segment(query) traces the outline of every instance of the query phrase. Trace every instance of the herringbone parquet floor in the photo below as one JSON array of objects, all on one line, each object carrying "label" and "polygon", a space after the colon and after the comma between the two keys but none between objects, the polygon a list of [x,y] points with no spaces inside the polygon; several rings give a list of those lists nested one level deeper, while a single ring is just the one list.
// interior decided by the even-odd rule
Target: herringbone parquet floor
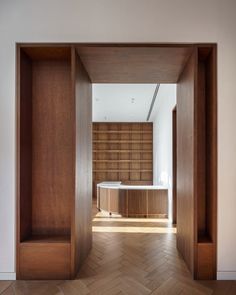
[{"label": "herringbone parquet floor", "polygon": [[90,294],[99,295],[128,294],[126,295],[153,294],[165,294],[169,295],[186,294],[190,295],[213,294],[224,294],[230,295],[236,294],[236,282],[213,281],[201,282],[192,280],[189,272],[182,259],[177,252],[175,245],[176,241],[175,234],[175,230],[167,220],[147,219],[131,219],[116,217],[110,217],[102,213],[98,213],[93,220],[93,247],[90,254],[78,275],[77,279],[70,281],[28,281],[0,282],[0,294],[9,295],[15,294],[20,295],[36,294],[69,295]]}]

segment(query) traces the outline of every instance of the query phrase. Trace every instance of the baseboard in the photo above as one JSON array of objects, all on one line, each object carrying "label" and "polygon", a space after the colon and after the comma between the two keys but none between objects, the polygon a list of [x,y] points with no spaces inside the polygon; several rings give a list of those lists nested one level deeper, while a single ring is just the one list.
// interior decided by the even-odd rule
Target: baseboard
[{"label": "baseboard", "polygon": [[0,272],[0,280],[16,280],[16,273],[14,272],[4,273],[6,272],[2,273],[4,272]]},{"label": "baseboard", "polygon": [[218,271],[217,274],[217,280],[236,280],[236,271]]}]

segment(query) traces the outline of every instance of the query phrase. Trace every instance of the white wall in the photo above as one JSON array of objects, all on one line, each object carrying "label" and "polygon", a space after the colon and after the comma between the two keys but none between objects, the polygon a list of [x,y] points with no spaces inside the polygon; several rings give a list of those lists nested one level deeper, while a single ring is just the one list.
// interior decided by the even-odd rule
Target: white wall
[{"label": "white wall", "polygon": [[15,240],[14,236],[15,224],[15,177],[16,173],[15,162],[15,106],[15,42],[168,42],[218,42],[218,48],[218,199],[218,271],[219,277],[232,277],[236,279],[236,235],[235,231],[236,217],[235,211],[236,205],[235,189],[236,169],[236,161],[235,152],[236,148],[235,117],[236,102],[235,93],[236,61],[235,55],[236,49],[235,29],[236,25],[236,0],[130,0],[39,0],[0,0],[0,7],[0,236],[0,272],[14,275],[15,269]]},{"label": "white wall", "polygon": [[176,84],[161,84],[158,92],[156,100],[150,120],[153,121],[153,178],[154,184],[158,185],[162,185],[168,188],[169,210],[168,212],[170,220],[172,217],[172,111],[176,104]]}]

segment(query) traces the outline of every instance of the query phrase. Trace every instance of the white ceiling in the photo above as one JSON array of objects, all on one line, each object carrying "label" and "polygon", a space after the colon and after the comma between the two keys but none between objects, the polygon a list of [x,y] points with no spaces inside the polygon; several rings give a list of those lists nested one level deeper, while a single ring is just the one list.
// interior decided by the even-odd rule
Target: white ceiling
[{"label": "white ceiling", "polygon": [[93,122],[135,122],[146,121],[147,116],[156,86],[156,84],[93,84]]}]

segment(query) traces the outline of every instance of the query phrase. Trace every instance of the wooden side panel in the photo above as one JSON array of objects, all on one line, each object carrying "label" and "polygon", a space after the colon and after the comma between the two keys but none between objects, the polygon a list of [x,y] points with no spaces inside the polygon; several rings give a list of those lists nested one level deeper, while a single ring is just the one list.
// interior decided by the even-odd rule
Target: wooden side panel
[{"label": "wooden side panel", "polygon": [[19,275],[21,279],[38,279],[36,280],[43,279],[47,280],[52,279],[70,279],[70,243],[21,243],[19,251],[19,262],[21,266]]},{"label": "wooden side panel", "polygon": [[194,149],[194,113],[195,85],[194,81],[196,74],[196,53],[195,50],[187,63],[185,68],[178,82],[177,91],[177,171],[177,221],[178,219],[177,228],[177,247],[192,273],[194,269],[194,214],[195,216],[194,207]]},{"label": "wooden side panel", "polygon": [[176,193],[177,187],[177,121],[176,106],[172,112],[172,220],[173,224],[176,224],[177,222],[177,191]]},{"label": "wooden side panel", "polygon": [[196,253],[196,271],[195,278],[200,279],[216,279],[216,221],[217,207],[216,205],[217,195],[217,113],[216,82],[216,47],[198,47],[198,78],[197,91],[198,95],[197,108],[198,113],[197,116],[197,158],[197,179],[198,183],[197,188],[197,237],[198,241]]},{"label": "wooden side panel", "polygon": [[104,210],[109,211],[109,189],[103,188],[99,188],[99,197],[98,195],[99,202],[99,206],[101,206],[98,208]]},{"label": "wooden side panel", "polygon": [[164,215],[165,215],[166,218],[168,215],[168,190],[148,190],[148,196],[147,200],[148,204],[147,203],[148,209],[148,216],[155,215],[159,215],[157,214]]},{"label": "wooden side panel", "polygon": [[31,61],[25,53],[19,50],[20,73],[20,77],[17,78],[20,79],[20,89],[19,114],[19,132],[20,136],[19,141],[20,146],[19,149],[19,167],[20,171],[19,188],[20,192],[19,209],[19,226],[19,242],[25,239],[31,235],[32,227],[32,159],[32,65]]},{"label": "wooden side panel", "polygon": [[206,205],[207,207],[206,200],[206,114],[206,95],[205,74],[206,76],[204,62],[198,60],[198,97],[196,106],[197,132],[197,155],[198,161],[196,162],[197,166],[197,177],[198,181],[197,190],[197,222],[198,236],[204,236],[206,228]]},{"label": "wooden side panel", "polygon": [[147,215],[147,191],[145,190],[128,190],[128,213],[129,217],[133,217],[141,215]]},{"label": "wooden side panel", "polygon": [[213,243],[209,243],[205,242],[207,243],[198,243],[197,247],[198,257],[197,261],[196,262],[197,273],[196,275],[197,279],[204,280],[211,280],[215,278],[215,254],[214,247],[215,247]]},{"label": "wooden side panel", "polygon": [[117,212],[118,214],[120,206],[118,205],[120,205],[119,194],[119,190],[117,189],[109,189],[109,211],[112,212]]},{"label": "wooden side panel", "polygon": [[72,227],[73,242],[74,262],[72,257],[72,271],[75,276],[77,271],[91,249],[92,243],[92,219],[91,215],[92,209],[92,85],[86,71],[83,66],[77,54],[73,48],[72,50],[72,73],[75,79],[74,83],[75,93],[76,115],[75,131],[76,135],[76,145],[75,149],[76,155],[76,191],[74,213],[74,219]]},{"label": "wooden side panel", "polygon": [[125,190],[119,190],[119,212],[122,216],[127,217],[128,217],[127,202],[127,191]]},{"label": "wooden side panel", "polygon": [[74,193],[74,156],[73,152],[74,148],[73,129],[73,110],[74,106],[71,93],[71,73],[70,62],[65,60],[39,60],[33,62],[33,77],[32,81],[33,89],[32,126],[33,130],[32,139],[33,156],[32,167],[32,222],[33,234],[70,234],[71,214],[71,203]]}]

